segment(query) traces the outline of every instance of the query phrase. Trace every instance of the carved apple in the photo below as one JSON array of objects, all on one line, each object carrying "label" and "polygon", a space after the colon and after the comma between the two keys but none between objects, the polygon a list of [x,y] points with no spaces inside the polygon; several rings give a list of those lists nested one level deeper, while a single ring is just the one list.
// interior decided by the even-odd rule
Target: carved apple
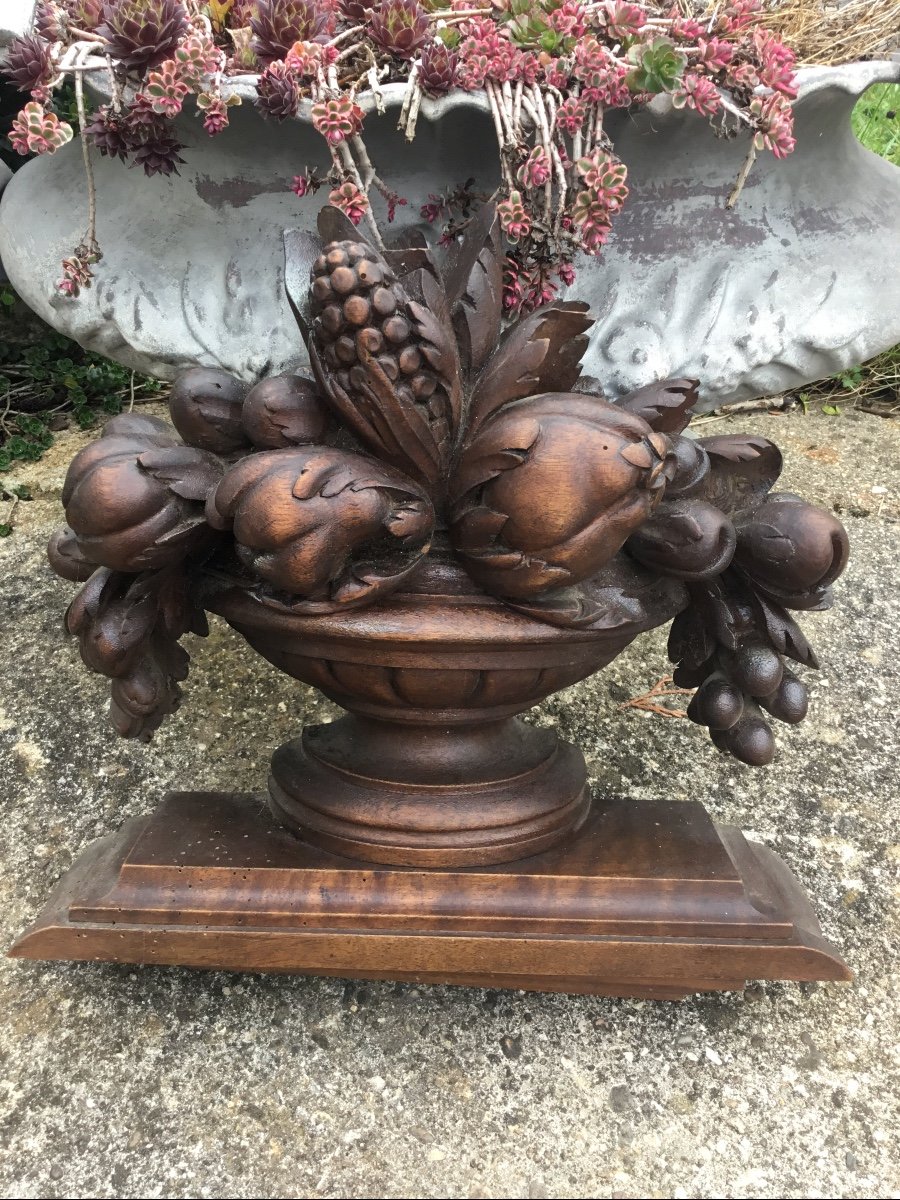
[{"label": "carved apple", "polygon": [[227,472],[207,505],[209,523],[220,529],[233,529],[237,555],[248,568],[277,591],[297,598],[293,606],[319,610],[367,602],[398,587],[428,550],[435,517],[426,493],[398,472],[365,456],[321,446],[261,452],[242,460]]},{"label": "carved apple", "polygon": [[579,393],[548,393],[506,405],[486,421],[464,451],[450,490],[454,504],[450,537],[470,574],[488,590],[511,598],[527,598],[592,577],[616,554],[628,537],[646,521],[658,503],[676,464],[667,437],[652,430],[644,420],[592,396]]}]

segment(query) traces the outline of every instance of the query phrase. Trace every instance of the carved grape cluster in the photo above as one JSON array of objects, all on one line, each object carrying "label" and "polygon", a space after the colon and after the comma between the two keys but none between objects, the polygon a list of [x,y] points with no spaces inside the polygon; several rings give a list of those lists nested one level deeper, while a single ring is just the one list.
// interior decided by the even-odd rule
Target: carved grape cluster
[{"label": "carved grape cluster", "polygon": [[222,371],[194,367],[175,381],[169,404],[173,427],[155,418],[120,416],[71,463],[63,497],[70,527],[51,542],[50,561],[64,576],[88,581],[68,616],[87,664],[113,678],[113,717],[121,733],[146,737],[177,704],[188,660],[177,639],[188,630],[202,631],[198,579],[219,578],[248,591],[260,604],[310,615],[374,603],[400,588],[417,571],[438,530],[474,583],[506,603],[550,624],[633,635],[675,617],[670,642],[678,682],[698,688],[688,715],[709,728],[716,745],[749,763],[768,762],[775,746],[764,713],[790,722],[803,719],[807,689],[784,665],[785,656],[814,667],[814,655],[787,610],[823,607],[847,557],[846,535],[837,520],[790,495],[771,493],[783,465],[777,448],[763,438],[690,438],[684,434],[697,398],[697,381],[674,378],[642,388],[614,404],[577,388],[590,320],[580,302],[552,304],[501,331],[502,258],[495,214],[486,206],[441,258],[416,241],[386,252],[367,243],[337,209],[324,209],[318,234],[287,234],[286,288],[305,333],[315,380],[288,373],[249,386]]}]

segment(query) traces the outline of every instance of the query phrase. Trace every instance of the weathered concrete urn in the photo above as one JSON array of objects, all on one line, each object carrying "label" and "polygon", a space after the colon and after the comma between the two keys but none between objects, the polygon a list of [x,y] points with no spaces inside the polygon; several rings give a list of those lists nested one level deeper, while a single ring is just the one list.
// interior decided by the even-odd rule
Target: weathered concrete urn
[{"label": "weathered concrete urn", "polygon": [[[900,170],[858,145],[848,119],[855,101],[872,83],[900,78],[898,63],[868,62],[830,68],[801,69],[795,106],[797,149],[783,162],[760,156],[733,211],[725,205],[746,154],[746,139],[715,141],[700,116],[661,97],[635,115],[611,114],[606,123],[617,153],[628,166],[630,195],[600,259],[580,261],[577,293],[598,316],[583,363],[608,394],[618,395],[667,375],[702,378],[700,409],[783,391],[856,364],[900,341]],[[0,256],[15,288],[46,321],[87,347],[162,378],[191,365],[217,366],[251,383],[268,373],[303,366],[282,284],[280,235],[285,229],[313,225],[319,199],[297,197],[285,186],[301,165],[321,159],[321,140],[304,105],[297,119],[275,125],[254,111],[255,82],[251,77],[227,80],[225,90],[244,99],[224,133],[211,141],[187,108],[176,124],[187,149],[180,174],[146,180],[114,159],[95,161],[100,208],[98,231],[104,251],[93,288],[70,300],[56,291],[60,260],[80,235],[87,217],[79,139],[17,171],[0,208]],[[496,184],[496,138],[485,96],[460,92],[421,103],[419,136],[411,153],[396,125],[404,85],[384,87],[385,115],[377,115],[371,98],[361,94],[367,144],[395,189],[410,201],[397,212],[397,228],[416,225],[421,204],[473,175],[488,190]]]}]

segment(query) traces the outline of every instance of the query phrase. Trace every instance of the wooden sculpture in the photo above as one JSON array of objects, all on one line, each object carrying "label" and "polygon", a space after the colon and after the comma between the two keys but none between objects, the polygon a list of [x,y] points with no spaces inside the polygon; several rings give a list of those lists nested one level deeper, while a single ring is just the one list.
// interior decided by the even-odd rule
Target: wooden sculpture
[{"label": "wooden sculpture", "polygon": [[848,555],[847,536],[836,518],[789,493],[772,492],[783,465],[778,449],[763,437],[684,437],[698,393],[696,380],[665,380],[609,404],[578,377],[590,318],[580,302],[552,303],[503,330],[501,259],[493,212],[486,207],[443,255],[415,242],[379,252],[335,208],[323,210],[318,236],[288,234],[286,289],[308,345],[315,381],[287,374],[247,387],[219,370],[189,369],[171,390],[171,421],[122,414],[72,462],[63,495],[68,525],[50,541],[49,559],[59,575],[85,583],[66,616],[87,666],[112,678],[112,720],[121,735],[146,739],[178,705],[189,659],[178,638],[205,631],[205,610],[220,614],[278,669],[319,688],[348,712],[337,722],[308,729],[273,755],[267,818],[253,797],[175,792],[155,814],[90,849],[13,953],[25,956],[157,962],[669,997],[742,984],[747,977],[848,978],[847,969],[821,934],[799,886],[773,854],[712,823],[699,803],[628,804],[590,795],[580,751],[517,716],[546,696],[601,669],[641,632],[673,620],[669,646],[677,683],[696,689],[688,716],[709,729],[717,748],[753,766],[769,763],[775,750],[769,718],[796,723],[806,715],[807,691],[785,660],[815,667],[815,657],[790,611],[824,608]]}]

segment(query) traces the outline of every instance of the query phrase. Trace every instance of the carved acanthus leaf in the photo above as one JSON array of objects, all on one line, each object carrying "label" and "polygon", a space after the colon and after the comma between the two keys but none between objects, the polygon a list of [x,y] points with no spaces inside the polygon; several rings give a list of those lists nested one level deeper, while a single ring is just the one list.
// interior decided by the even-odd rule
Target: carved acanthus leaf
[{"label": "carved acanthus leaf", "polygon": [[619,399],[616,404],[644,420],[656,431],[668,434],[680,434],[690,422],[693,409],[699,398],[698,391],[699,381],[685,378],[673,378],[654,383],[632,392]]},{"label": "carved acanthus leaf", "polygon": [[494,206],[485,204],[471,219],[462,237],[456,239],[447,251],[442,273],[464,370],[470,373],[479,371],[497,344],[501,328],[503,265],[499,227]]},{"label": "carved acanthus leaf", "polygon": [[594,321],[587,315],[588,306],[580,302],[561,302],[541,309],[516,323],[502,339],[498,347],[488,360],[472,391],[468,420],[470,437],[493,413],[510,402],[551,390],[562,393],[571,391],[578,379],[581,369],[581,359],[589,343],[585,333]]},{"label": "carved acanthus leaf", "polygon": [[635,633],[662,624],[686,605],[687,597],[684,586],[673,579],[657,576],[620,553],[596,575],[578,584],[548,592],[527,602],[510,602],[518,610],[559,627],[588,629],[600,633],[629,629]]},{"label": "carved acanthus leaf", "polygon": [[702,494],[705,499],[729,515],[751,512],[761,504],[781,474],[783,463],[782,454],[776,445],[767,439],[751,435],[736,434],[698,439],[710,460],[711,470],[704,484]]}]

